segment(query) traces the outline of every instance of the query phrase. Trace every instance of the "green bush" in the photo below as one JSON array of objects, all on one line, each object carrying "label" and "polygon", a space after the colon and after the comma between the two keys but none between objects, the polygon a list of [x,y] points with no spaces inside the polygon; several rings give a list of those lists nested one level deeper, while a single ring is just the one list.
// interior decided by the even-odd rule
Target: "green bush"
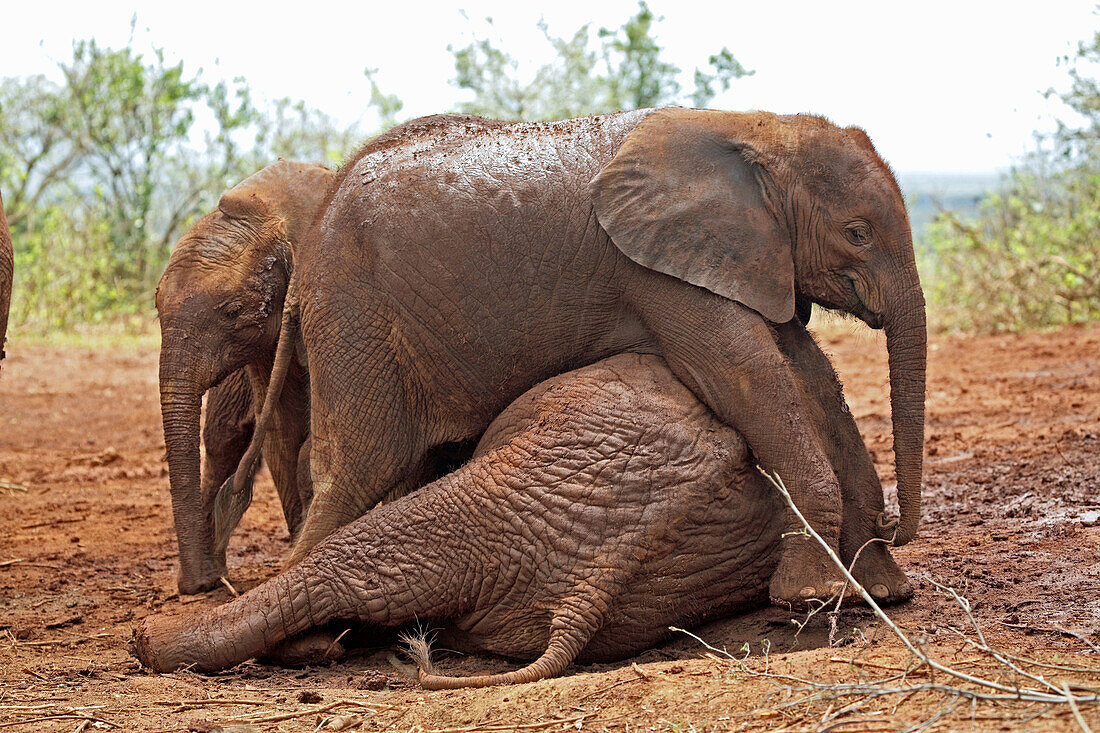
[{"label": "green bush", "polygon": [[1058,132],[1041,140],[1040,147],[1011,172],[996,190],[985,197],[977,217],[964,217],[944,211],[930,227],[922,263],[933,325],[952,330],[1007,331],[1054,326],[1100,319],[1100,84],[1089,75],[1100,63],[1100,31],[1089,41],[1079,44],[1076,55],[1064,58],[1073,86],[1059,98],[1086,123],[1078,128],[1060,122]]},{"label": "green bush", "polygon": [[107,221],[89,214],[78,219],[72,218],[73,207],[59,204],[39,209],[34,218],[34,227],[20,232],[15,250],[15,274],[11,317],[21,330],[42,333],[86,323],[103,323],[121,316],[135,314],[150,301],[135,295],[139,285],[119,271]]},{"label": "green bush", "polygon": [[1090,157],[1072,166],[1054,171],[1045,170],[1043,158],[1037,157],[1008,176],[999,190],[984,198],[978,217],[966,218],[945,211],[930,227],[922,265],[933,327],[950,330],[994,332],[1039,328],[1100,319],[1100,161]]},{"label": "green bush", "polygon": [[[356,126],[340,129],[331,118],[298,102],[280,98],[260,109],[243,80],[208,85],[196,74],[186,74],[183,63],[169,64],[161,48],[142,55],[132,48],[110,49],[91,41],[74,42],[72,58],[58,64],[65,81],[59,85],[42,76],[0,78],[0,182],[15,248],[15,275],[10,336],[77,330],[81,327],[114,324],[121,330],[147,329],[152,319],[154,290],[176,240],[202,214],[212,209],[223,191],[279,157],[333,164],[355,149],[362,136]],[[379,108],[382,121],[389,124],[401,101],[380,92],[369,73],[370,107]]]}]

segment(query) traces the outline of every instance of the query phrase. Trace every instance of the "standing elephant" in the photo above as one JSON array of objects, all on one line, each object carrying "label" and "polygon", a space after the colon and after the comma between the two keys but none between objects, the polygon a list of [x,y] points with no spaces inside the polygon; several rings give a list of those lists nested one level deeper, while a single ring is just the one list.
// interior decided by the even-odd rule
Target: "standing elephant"
[{"label": "standing elephant", "polygon": [[[624,351],[661,354],[675,375],[726,423],[743,435],[760,465],[783,476],[797,504],[818,532],[851,560],[852,549],[879,535],[907,543],[918,529],[923,446],[926,327],[908,219],[898,184],[861,129],[837,127],[819,117],[671,109],[626,112],[551,123],[506,123],[461,116],[430,117],[398,127],[368,144],[339,174],[317,233],[303,244],[296,273],[300,324],[310,371],[313,503],[290,559],[299,560],[331,531],[361,515],[385,495],[422,485],[435,447],[476,438],[502,409],[526,389],[551,376]],[[811,302],[853,313],[887,335],[900,524],[892,528],[880,511],[868,512],[841,537],[843,497],[870,483],[847,480],[865,469],[835,464],[814,427],[813,413],[840,410],[828,393],[809,395],[819,406],[807,406],[777,333]],[[773,601],[799,607],[831,593],[840,577],[823,552],[798,533],[788,534],[770,590]],[[197,450],[185,437],[197,419],[197,399],[192,395],[173,408],[165,423],[172,470],[197,472]],[[909,591],[882,550],[861,579],[894,599]],[[804,330],[786,328],[789,345],[828,365]],[[848,446],[860,439],[848,416],[838,423]],[[863,507],[881,507],[881,495],[861,499]]]},{"label": "standing elephant", "polygon": [[422,668],[421,683],[432,689],[525,682],[559,674],[575,659],[599,660],[627,657],[667,637],[670,624],[691,625],[767,602],[768,581],[778,561],[783,501],[754,468],[742,439],[688,392],[657,356],[623,354],[547,381],[516,400],[489,427],[469,464],[416,492],[375,509],[320,543],[302,562],[226,605],[178,618],[149,617],[137,631],[135,650],[142,663],[160,672],[186,667],[200,671],[221,670],[266,652],[289,637],[338,618],[388,627],[430,618],[444,621],[449,644],[537,661],[514,673],[451,679]]},{"label": "standing elephant", "polygon": [[5,346],[13,280],[14,259],[13,246],[3,207],[2,195],[0,197],[0,365],[5,355],[4,350]]},{"label": "standing elephant", "polygon": [[[157,301],[161,330],[160,390],[174,517],[180,555],[179,591],[192,594],[215,587],[226,574],[225,553],[228,540],[251,496],[250,486],[237,493],[217,492],[224,479],[234,471],[251,438],[256,411],[267,388],[279,335],[284,300],[293,268],[296,248],[320,211],[335,174],[325,167],[280,160],[251,176],[222,196],[217,210],[198,221],[177,243],[158,288]],[[292,363],[273,409],[273,426],[264,437],[263,452],[281,499],[287,526],[296,535],[312,494],[299,469],[299,454],[308,443],[308,379],[303,366]],[[209,389],[204,436],[206,455],[200,482],[198,428],[201,397]]]}]

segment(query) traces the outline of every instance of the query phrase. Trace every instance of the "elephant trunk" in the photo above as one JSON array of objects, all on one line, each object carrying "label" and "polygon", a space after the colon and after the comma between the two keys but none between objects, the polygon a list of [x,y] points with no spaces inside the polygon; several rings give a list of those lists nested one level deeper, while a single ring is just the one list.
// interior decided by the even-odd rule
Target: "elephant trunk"
[{"label": "elephant trunk", "polygon": [[156,616],[145,619],[136,632],[133,651],[142,664],[156,671],[167,672],[186,667],[202,672],[223,670],[260,655],[285,640],[330,620],[346,609],[335,590],[336,584],[326,579],[326,573],[312,563],[304,563],[271,579],[231,602],[209,610],[174,618]]},{"label": "elephant trunk", "polygon": [[914,284],[896,300],[884,323],[887,342],[894,449],[900,517],[893,544],[904,545],[915,537],[919,525],[922,477],[927,346],[926,316],[924,298],[919,283],[914,277]]},{"label": "elephant trunk", "polygon": [[180,562],[179,591],[186,595],[201,592],[215,586],[222,572],[212,556],[212,535],[208,522],[195,520],[205,516],[200,484],[200,419],[202,395],[209,386],[195,376],[194,356],[190,351],[166,346],[161,351],[160,376],[161,410],[168,464],[174,524],[176,528]]}]

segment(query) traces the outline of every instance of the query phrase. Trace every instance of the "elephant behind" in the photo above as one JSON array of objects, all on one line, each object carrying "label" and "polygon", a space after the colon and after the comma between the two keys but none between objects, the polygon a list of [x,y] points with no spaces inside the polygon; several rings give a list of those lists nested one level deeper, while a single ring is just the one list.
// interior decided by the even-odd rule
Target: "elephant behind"
[{"label": "elephant behind", "polygon": [[266,651],[289,637],[336,618],[389,627],[427,618],[446,620],[447,643],[535,662],[515,673],[452,679],[422,668],[420,681],[429,689],[525,682],[559,674],[574,660],[608,660],[631,655],[667,637],[669,625],[690,625],[766,603],[783,524],[781,499],[756,470],[739,435],[720,421],[654,357],[626,353],[545,382],[519,398],[491,424],[469,463],[418,491],[377,508],[324,540],[300,563],[226,605],[182,618],[147,618],[136,635],[136,654],[146,666],[163,671],[188,666],[204,672],[226,668]]},{"label": "elephant behind", "polygon": [[[197,221],[175,246],[157,290],[157,305],[161,329],[160,378],[162,416],[169,453],[170,485],[180,564],[178,583],[181,593],[195,593],[215,587],[227,575],[225,553],[229,538],[251,497],[251,485],[220,493],[224,480],[233,473],[248,446],[273,366],[285,299],[297,249],[323,204],[335,174],[323,166],[278,160],[223,194],[216,210]],[[308,453],[308,375],[295,358],[272,407],[272,429],[263,436],[263,456],[271,472],[291,535],[296,535],[312,496],[308,473],[298,459]],[[207,411],[201,437],[207,451],[199,469],[199,416],[203,393],[207,393]],[[181,468],[176,447],[182,438],[190,447],[188,464]],[[180,412],[188,414],[188,426],[181,437]]]}]

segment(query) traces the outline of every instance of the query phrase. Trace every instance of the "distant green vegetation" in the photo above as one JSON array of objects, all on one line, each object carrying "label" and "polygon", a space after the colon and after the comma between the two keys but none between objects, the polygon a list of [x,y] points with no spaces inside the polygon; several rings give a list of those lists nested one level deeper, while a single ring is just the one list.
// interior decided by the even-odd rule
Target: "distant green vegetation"
[{"label": "distant green vegetation", "polygon": [[1059,325],[1100,319],[1100,89],[1097,82],[1079,69],[1095,69],[1100,61],[1100,32],[1089,42],[1080,44],[1075,58],[1069,60],[1072,89],[1060,98],[1087,122],[1079,128],[1064,124],[1037,149],[1008,173],[994,189],[980,200],[976,211],[947,210],[936,216],[926,232],[922,279],[928,294],[933,324],[944,329],[971,331],[1008,331]]},{"label": "distant green vegetation", "polygon": [[908,204],[910,220],[918,250],[925,244],[930,226],[942,212],[949,211],[961,216],[975,216],[979,211],[981,202],[991,190],[995,189],[1002,176],[996,173],[965,173],[947,172],[941,173],[927,172],[913,173],[899,172],[899,179]]},{"label": "distant green vegetation", "polygon": [[594,40],[588,23],[567,38],[551,37],[544,22],[538,26],[557,55],[553,61],[538,68],[529,80],[520,79],[518,61],[505,51],[494,46],[489,38],[480,38],[461,48],[448,47],[455,59],[456,75],[451,84],[473,92],[473,100],[459,104],[457,111],[494,118],[533,121],[559,119],[616,111],[673,104],[706,107],[718,92],[728,90],[734,80],[756,73],[745,68],[726,47],[709,56],[705,68],[696,67],[693,77],[694,90],[686,97],[677,78],[682,69],[662,59],[663,50],[652,35],[654,25],[661,21],[642,0],[638,12],[617,29],[599,28]]},{"label": "distant green vegetation", "polygon": [[[72,58],[59,64],[64,82],[55,83],[42,76],[0,78],[0,183],[17,251],[11,335],[93,330],[112,324],[126,331],[150,329],[154,289],[175,241],[200,215],[213,209],[220,193],[278,157],[336,165],[369,135],[394,124],[403,105],[397,95],[383,93],[366,70],[364,96],[377,119],[376,130],[343,129],[324,113],[293,100],[256,101],[243,78],[211,85],[181,64],[168,64],[162,50],[107,49],[90,40],[74,43]],[[1089,122],[1081,129],[1066,126],[1004,177],[973,175],[903,175],[933,324],[941,328],[992,331],[1037,327],[1100,318],[1097,252],[1100,232],[1100,96],[1096,81],[1076,70],[1100,62],[1100,35],[1082,46],[1070,73],[1074,88],[1063,99]],[[681,88],[680,69],[666,60],[653,32],[661,20],[644,4],[617,29],[583,27],[561,39],[540,27],[556,59],[522,78],[516,58],[485,37],[451,50],[456,67],[451,83],[471,95],[456,110],[509,119],[547,119],[665,104],[705,105],[749,71],[724,47],[694,70],[692,91]]]},{"label": "distant green vegetation", "polygon": [[[0,78],[0,186],[15,245],[15,275],[12,306],[12,334],[47,331],[107,322],[129,324],[147,322],[152,312],[152,295],[174,241],[202,213],[211,209],[222,191],[279,156],[335,163],[352,150],[364,136],[359,130],[339,130],[327,115],[285,98],[259,108],[243,80],[209,85],[181,64],[168,64],[161,49],[143,55],[132,48],[110,49],[91,41],[74,42],[72,58],[59,64],[64,81],[59,84],[41,76]],[[398,103],[379,92],[369,79],[373,102],[384,120]]]}]

